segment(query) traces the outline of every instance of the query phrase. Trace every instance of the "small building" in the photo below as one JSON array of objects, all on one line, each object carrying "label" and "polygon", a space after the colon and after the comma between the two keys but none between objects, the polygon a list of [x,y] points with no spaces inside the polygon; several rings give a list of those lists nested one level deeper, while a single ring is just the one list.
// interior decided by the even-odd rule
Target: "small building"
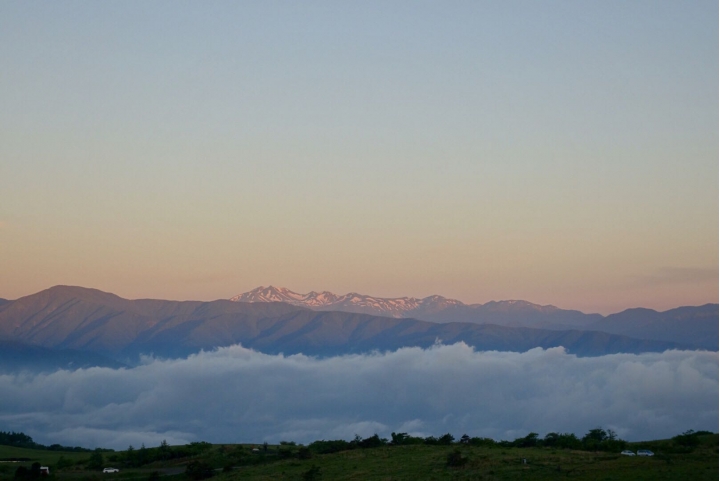
[{"label": "small building", "polygon": [[40,466],[40,475],[43,476],[49,476],[50,473],[49,468],[50,467],[44,466]]}]

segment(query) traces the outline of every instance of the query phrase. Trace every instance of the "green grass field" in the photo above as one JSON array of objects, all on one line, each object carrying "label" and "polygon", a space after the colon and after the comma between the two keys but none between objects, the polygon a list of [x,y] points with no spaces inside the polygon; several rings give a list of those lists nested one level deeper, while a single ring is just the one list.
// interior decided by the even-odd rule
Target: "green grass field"
[{"label": "green grass field", "polygon": [[555,450],[544,448],[511,449],[463,447],[459,449],[468,462],[464,467],[454,468],[446,467],[446,457],[456,448],[435,446],[401,446],[349,451],[326,455],[320,455],[308,460],[288,460],[266,465],[242,467],[219,478],[231,480],[298,480],[314,466],[319,468],[320,479],[329,480],[546,480],[560,479],[605,480],[718,480],[718,450],[716,441],[714,446],[705,446],[686,454],[660,455],[653,457],[627,457],[616,454]]},{"label": "green grass field", "polygon": [[56,465],[60,457],[74,461],[87,460],[90,454],[86,452],[70,452],[54,451],[30,449],[0,445],[0,460],[11,458],[26,458],[30,459],[29,463],[35,462],[39,462],[43,465]]},{"label": "green grass field", "polygon": [[[51,481],[147,480],[152,472],[157,471],[163,479],[185,481],[185,465],[192,460],[206,461],[216,470],[215,481],[254,480],[432,480],[544,480],[567,479],[590,480],[718,480],[718,435],[703,436],[701,444],[693,449],[679,449],[669,441],[632,443],[629,450],[652,449],[657,455],[653,457],[628,457],[615,453],[578,451],[546,448],[518,448],[480,447],[465,445],[441,446],[415,445],[357,449],[330,454],[315,454],[309,459],[279,459],[276,446],[270,446],[267,454],[254,454],[245,445],[243,461],[238,463],[229,462],[237,445],[216,445],[199,456],[168,461],[159,461],[137,468],[122,468],[118,475],[86,470],[82,463],[89,458],[89,453],[43,451],[0,446],[0,458],[30,458],[24,466],[36,461],[51,467]],[[0,480],[11,480],[19,463],[0,463]],[[460,467],[447,467],[447,458],[456,448],[467,461]],[[60,456],[73,461],[74,465],[59,469],[55,468]],[[108,467],[117,464],[109,460],[113,453],[105,453]]]}]

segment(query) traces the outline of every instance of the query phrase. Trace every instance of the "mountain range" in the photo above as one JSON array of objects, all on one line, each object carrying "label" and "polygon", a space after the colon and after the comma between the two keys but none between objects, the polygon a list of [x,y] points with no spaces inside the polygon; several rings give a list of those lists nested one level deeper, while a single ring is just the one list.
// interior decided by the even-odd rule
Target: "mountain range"
[{"label": "mountain range", "polygon": [[[464,342],[479,350],[524,351],[537,347],[546,348],[564,346],[569,352],[582,356],[594,356],[615,353],[659,352],[669,349],[717,349],[718,305],[687,307],[661,313],[645,309],[625,311],[612,316],[585,315],[607,323],[607,330],[626,331],[617,333],[596,330],[517,326],[517,319],[531,319],[534,311],[537,325],[560,325],[577,316],[577,312],[519,302],[493,303],[484,310],[454,301],[436,302],[434,306],[447,306],[435,313],[442,322],[332,310],[318,311],[299,304],[306,296],[289,303],[276,301],[275,292],[301,296],[286,290],[259,291],[233,300],[202,301],[130,300],[94,289],[66,286],[57,286],[32,295],[0,304],[0,341],[13,342],[14,356],[43,356],[60,367],[106,365],[110,362],[136,363],[141,355],[164,357],[182,357],[195,352],[238,343],[262,352],[325,356],[389,350],[413,346],[428,347],[437,342],[447,343]],[[443,317],[442,313],[456,313],[464,306],[475,316],[473,322],[458,322]],[[395,299],[376,301],[365,295],[367,305],[396,307],[398,315],[402,312]],[[79,361],[68,360],[68,353],[90,353],[104,357]],[[681,342],[671,337],[684,326],[688,332]],[[716,334],[711,340],[701,337],[714,330]],[[415,302],[420,307],[434,305],[430,302]],[[489,313],[485,319],[477,313]],[[314,309],[327,308],[318,304]]]},{"label": "mountain range", "polygon": [[596,331],[644,339],[675,342],[711,350],[718,350],[718,304],[710,304],[694,307],[682,307],[662,312],[650,309],[636,308],[605,316],[598,314],[588,314],[575,310],[566,310],[550,305],[540,305],[520,300],[493,301],[483,304],[465,304],[457,300],[435,295],[423,298],[406,297],[394,298],[382,298],[353,293],[338,295],[326,291],[301,294],[287,289],[270,286],[257,288],[231,298],[232,301],[257,303],[280,302],[320,311],[341,311],[397,318],[409,318],[439,323],[455,322],[479,324],[491,324],[509,327],[526,327],[550,330],[573,330]]}]

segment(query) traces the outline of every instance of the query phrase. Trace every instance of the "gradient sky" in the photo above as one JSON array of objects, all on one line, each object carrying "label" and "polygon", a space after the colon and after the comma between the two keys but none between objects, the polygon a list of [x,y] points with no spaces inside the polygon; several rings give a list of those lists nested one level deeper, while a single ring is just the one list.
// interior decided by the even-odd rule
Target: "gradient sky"
[{"label": "gradient sky", "polygon": [[93,287],[131,298],[218,299],[269,284],[304,292],[311,290],[352,291],[387,297],[439,294],[469,302],[515,299],[603,313],[639,306],[660,309],[718,301],[718,5],[716,1],[502,1],[486,2],[13,2],[0,2],[0,297],[14,299],[60,283]]}]

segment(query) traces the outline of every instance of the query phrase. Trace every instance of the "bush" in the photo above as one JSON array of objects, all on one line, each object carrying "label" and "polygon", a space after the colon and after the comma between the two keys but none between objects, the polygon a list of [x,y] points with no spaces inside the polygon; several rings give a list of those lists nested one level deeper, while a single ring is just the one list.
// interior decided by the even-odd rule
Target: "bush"
[{"label": "bush", "polygon": [[681,446],[688,447],[694,447],[698,445],[700,441],[699,442],[698,434],[693,430],[688,430],[681,434],[673,437],[672,440],[675,443]]},{"label": "bush", "polygon": [[279,448],[277,453],[279,458],[282,459],[288,459],[292,457],[294,453],[293,453],[292,449],[285,448],[281,448],[280,450]]},{"label": "bush", "polygon": [[496,445],[495,441],[491,438],[490,438],[471,437],[469,441],[469,444],[476,446],[493,447]]},{"label": "bush", "polygon": [[459,467],[464,466],[468,462],[468,458],[462,456],[462,455],[458,449],[456,449],[447,455],[446,463],[448,467]]},{"label": "bush", "polygon": [[15,479],[28,479],[30,478],[29,471],[26,467],[22,466],[19,466],[16,471],[14,475]]},{"label": "bush", "polygon": [[319,467],[314,465],[309,469],[309,470],[303,473],[303,481],[317,481],[321,479],[321,472]]},{"label": "bush", "polygon": [[538,445],[538,433],[531,432],[525,437],[516,439],[513,443],[515,446],[524,448],[527,447],[534,447]]},{"label": "bush", "polygon": [[187,465],[185,473],[189,478],[196,481],[209,478],[214,475],[214,471],[212,467],[208,463],[201,461],[192,461]]},{"label": "bush", "polygon": [[372,436],[362,440],[358,442],[359,447],[364,448],[373,448],[383,446],[388,443],[386,439],[382,439],[376,434]]},{"label": "bush", "polygon": [[552,432],[546,435],[542,443],[545,446],[566,449],[579,449],[583,446],[581,442],[574,433],[563,433],[563,434]]},{"label": "bush", "polygon": [[423,438],[410,436],[406,433],[396,433],[392,432],[391,435],[392,441],[389,443],[392,445],[403,445],[422,444],[426,441]]},{"label": "bush", "polygon": [[312,451],[307,447],[301,447],[298,451],[298,458],[304,460],[313,458],[312,457]]},{"label": "bush", "polygon": [[56,464],[56,468],[58,469],[62,469],[73,466],[74,462],[73,461],[68,459],[61,455]]},{"label": "bush", "polygon": [[41,477],[41,473],[40,469],[41,467],[40,463],[36,462],[35,461],[29,469],[23,466],[18,467],[14,475],[15,479],[24,480],[32,480],[37,479]]},{"label": "bush", "polygon": [[92,470],[103,470],[103,456],[100,450],[95,450],[90,456],[86,464],[87,469]]},{"label": "bush", "polygon": [[347,450],[355,448],[355,446],[348,442],[344,440],[322,440],[311,443],[307,448],[319,454],[329,454]]}]

